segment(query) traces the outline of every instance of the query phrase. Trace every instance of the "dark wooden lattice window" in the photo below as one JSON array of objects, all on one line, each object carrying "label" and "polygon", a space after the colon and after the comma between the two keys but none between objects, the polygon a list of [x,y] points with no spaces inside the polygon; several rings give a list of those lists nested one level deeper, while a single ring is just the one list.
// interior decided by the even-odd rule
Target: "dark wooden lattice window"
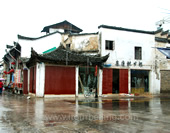
[{"label": "dark wooden lattice window", "polygon": [[135,59],[140,60],[142,59],[142,48],[140,47],[135,47]]},{"label": "dark wooden lattice window", "polygon": [[114,50],[115,44],[115,42],[113,41],[106,40],[105,45],[105,49],[108,50]]}]

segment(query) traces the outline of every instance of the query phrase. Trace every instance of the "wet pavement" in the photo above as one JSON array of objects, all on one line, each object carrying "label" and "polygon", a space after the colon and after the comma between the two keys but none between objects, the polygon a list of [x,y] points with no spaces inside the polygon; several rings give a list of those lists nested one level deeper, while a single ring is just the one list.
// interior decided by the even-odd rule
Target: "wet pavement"
[{"label": "wet pavement", "polygon": [[144,132],[155,133],[166,133],[170,132],[170,96],[163,97],[147,98],[115,98],[107,97],[95,99],[93,98],[81,98],[77,99],[73,98],[36,98],[32,97],[27,100],[27,96],[10,94],[11,93],[4,92],[0,97],[0,133],[65,133],[112,133],[116,132],[120,133],[135,132],[140,133]]}]

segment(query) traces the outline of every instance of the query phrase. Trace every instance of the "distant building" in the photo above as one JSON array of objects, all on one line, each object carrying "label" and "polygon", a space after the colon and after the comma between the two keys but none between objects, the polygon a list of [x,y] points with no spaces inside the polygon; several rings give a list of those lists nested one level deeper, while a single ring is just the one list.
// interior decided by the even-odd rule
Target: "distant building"
[{"label": "distant building", "polygon": [[13,46],[6,45],[8,46],[6,46],[8,50],[6,50],[6,53],[3,58],[4,63],[3,68],[4,66],[3,71],[4,75],[3,76],[6,80],[5,86],[6,84],[6,87],[9,83],[13,83],[12,88],[10,89],[17,88],[22,91],[23,79],[22,72],[23,72],[21,64],[20,66],[21,61],[20,63],[21,53],[21,47],[19,43],[16,42],[15,41]]},{"label": "distant building", "polygon": [[[48,33],[45,35],[40,37],[34,38],[26,37],[18,34],[18,40],[22,47],[21,57],[29,57],[30,59],[24,66],[27,68],[24,72],[24,78],[28,80],[24,80],[24,93],[32,93],[38,96],[42,97],[47,95],[66,94],[73,94],[77,96],[83,93],[83,88],[97,87],[97,80],[96,78],[99,67],[102,68],[102,64],[106,61],[109,55],[106,55],[100,58],[99,52],[100,50],[98,46],[98,33],[79,33],[83,30],[66,21],[53,25],[44,27],[42,31]],[[31,52],[31,46],[34,50]],[[49,77],[53,77],[52,81]]]}]

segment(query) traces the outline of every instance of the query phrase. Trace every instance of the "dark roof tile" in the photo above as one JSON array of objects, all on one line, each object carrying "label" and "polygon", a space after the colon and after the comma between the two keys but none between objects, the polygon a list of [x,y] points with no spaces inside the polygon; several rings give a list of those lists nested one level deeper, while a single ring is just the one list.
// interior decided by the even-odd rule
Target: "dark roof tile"
[{"label": "dark roof tile", "polygon": [[50,28],[63,29],[66,31],[70,31],[74,33],[79,33],[83,31],[83,30],[74,25],[69,22],[65,20],[65,21],[51,25],[47,26],[45,26],[41,32],[44,32],[49,33],[49,30]]},{"label": "dark roof tile", "polygon": [[166,43],[168,42],[168,39],[166,38],[155,37],[155,41],[157,42],[161,42]]},{"label": "dark roof tile", "polygon": [[78,53],[74,51],[66,50],[62,45],[55,50],[51,52],[44,54],[38,54],[32,49],[31,53],[31,57],[29,61],[27,62],[27,66],[32,66],[30,65],[36,62],[36,61],[40,62],[44,62],[49,63],[61,65],[83,65],[85,66],[89,65],[96,66],[94,65],[102,66],[103,63],[108,59],[109,55],[109,54],[105,56],[101,57],[100,57],[99,53],[98,55],[85,55]]}]

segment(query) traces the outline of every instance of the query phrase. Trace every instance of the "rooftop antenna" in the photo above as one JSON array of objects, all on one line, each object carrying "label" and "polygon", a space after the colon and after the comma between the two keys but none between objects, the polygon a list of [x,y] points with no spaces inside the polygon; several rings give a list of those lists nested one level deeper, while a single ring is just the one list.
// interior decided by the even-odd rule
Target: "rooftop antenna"
[{"label": "rooftop antenna", "polygon": [[156,26],[162,27],[164,24],[169,24],[170,22],[170,16],[167,16],[162,19],[156,22]]},{"label": "rooftop antenna", "polygon": [[162,28],[162,26],[166,24],[170,24],[170,14],[170,10],[161,8],[162,10],[167,11],[169,12],[161,12],[165,14],[169,14],[168,16],[162,17],[164,18],[156,22],[156,26],[160,26],[157,28]]}]

